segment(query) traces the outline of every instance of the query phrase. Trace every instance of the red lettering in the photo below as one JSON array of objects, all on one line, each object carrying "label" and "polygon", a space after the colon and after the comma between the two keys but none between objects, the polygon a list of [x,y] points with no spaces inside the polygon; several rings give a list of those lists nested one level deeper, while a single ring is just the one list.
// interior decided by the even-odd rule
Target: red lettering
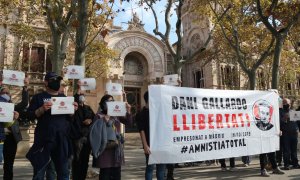
[{"label": "red lettering", "polygon": [[231,127],[238,127],[238,124],[236,118],[236,114],[232,114],[232,122],[233,126]]},{"label": "red lettering", "polygon": [[200,130],[205,129],[206,125],[205,122],[205,118],[204,114],[198,114],[198,118],[199,128]]},{"label": "red lettering", "polygon": [[228,128],[230,128],[229,116],[231,116],[229,114],[225,114],[226,122]]},{"label": "red lettering", "polygon": [[217,128],[223,128],[224,127],[222,121],[222,114],[217,114],[216,116],[216,120]]},{"label": "red lettering", "polygon": [[250,119],[248,114],[246,114],[246,118],[248,122],[247,125],[249,128],[250,126],[250,122],[251,124]]},{"label": "red lettering", "polygon": [[182,115],[183,121],[183,130],[190,130],[190,127],[187,126],[186,117],[186,115],[184,114]]},{"label": "red lettering", "polygon": [[208,119],[209,129],[214,129],[214,126],[212,125],[213,121],[213,118],[214,114],[208,114]]},{"label": "red lettering", "polygon": [[243,128],[244,126],[243,113],[239,113],[238,116],[240,117],[241,125]]},{"label": "red lettering", "polygon": [[195,130],[196,129],[195,120],[196,122],[195,115],[196,114],[192,114],[192,130]]},{"label": "red lettering", "polygon": [[177,116],[175,115],[173,115],[173,131],[180,131],[180,127],[177,126]]}]

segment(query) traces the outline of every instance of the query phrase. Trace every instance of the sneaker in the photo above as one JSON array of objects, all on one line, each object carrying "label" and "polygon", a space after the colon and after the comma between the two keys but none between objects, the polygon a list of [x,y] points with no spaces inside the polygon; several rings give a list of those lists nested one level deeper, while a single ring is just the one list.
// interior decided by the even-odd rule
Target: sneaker
[{"label": "sneaker", "polygon": [[278,167],[275,169],[273,169],[273,174],[286,174]]},{"label": "sneaker", "polygon": [[277,163],[279,164],[277,165],[281,167],[283,165],[281,163]]},{"label": "sneaker", "polygon": [[298,164],[296,165],[295,166],[294,164],[293,169],[300,169],[300,165]]},{"label": "sneaker", "polygon": [[221,171],[225,172],[225,171],[229,170],[225,167],[221,167]]},{"label": "sneaker", "polygon": [[243,164],[243,167],[248,167],[250,165],[246,164]]},{"label": "sneaker", "polygon": [[290,170],[290,167],[289,166],[285,166],[281,169],[286,170]]},{"label": "sneaker", "polygon": [[230,167],[229,171],[234,172],[239,170],[235,167]]},{"label": "sneaker", "polygon": [[266,171],[268,170],[265,169],[261,170],[261,176],[265,177],[269,177],[271,175]]}]

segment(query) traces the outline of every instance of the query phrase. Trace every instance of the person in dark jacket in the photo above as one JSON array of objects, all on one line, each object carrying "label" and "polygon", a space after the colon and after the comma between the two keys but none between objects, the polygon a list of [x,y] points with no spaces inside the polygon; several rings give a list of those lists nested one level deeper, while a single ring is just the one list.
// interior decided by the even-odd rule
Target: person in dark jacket
[{"label": "person in dark jacket", "polygon": [[[15,122],[9,123],[5,123],[5,126],[7,130],[5,134],[5,139],[3,148],[4,166],[3,165],[4,172],[3,179],[6,180],[12,180],[13,178],[13,167],[16,154],[17,150],[17,145],[20,140],[21,140],[20,137],[16,137],[22,132],[20,132],[18,120],[13,121]],[[23,87],[22,94],[22,98],[21,102],[16,105],[14,110],[20,114],[28,105],[29,97],[27,89],[28,81],[27,77],[24,82],[25,86]],[[9,96],[9,90],[5,88],[1,89],[1,93],[6,92]],[[11,98],[9,98],[9,102],[11,102]],[[14,131],[12,130],[14,127]],[[15,131],[18,130],[18,132]]]},{"label": "person in dark jacket", "polygon": [[284,170],[288,170],[291,168],[288,166],[292,165],[294,169],[295,168],[300,168],[300,166],[298,163],[297,153],[298,135],[299,130],[297,125],[295,121],[290,121],[290,117],[289,112],[285,112],[284,116],[283,117],[284,122],[282,123],[281,128],[283,140],[283,144],[284,150],[283,148],[284,162]]},{"label": "person in dark jacket", "polygon": [[[50,100],[53,97],[65,97],[65,95],[57,93],[60,88],[60,84],[62,77],[57,75],[55,72],[49,72],[45,75],[44,82],[45,80],[46,91],[37,94],[32,97],[29,107],[27,112],[29,120],[37,119],[37,124],[35,129],[34,138],[34,142],[32,146],[26,156],[30,161],[33,167],[34,172],[33,179],[36,180],[44,180],[45,172],[49,163],[53,161],[55,168],[58,180],[69,180],[69,160],[72,154],[72,146],[71,141],[69,136],[70,130],[70,124],[72,120],[73,116],[65,114],[67,115],[62,114],[58,115],[51,115],[51,108],[52,104]],[[74,105],[74,109],[77,110],[78,105],[75,101]]]},{"label": "person in dark jacket", "polygon": [[78,109],[74,115],[74,119],[72,124],[74,129],[76,128],[77,132],[72,132],[77,134],[73,134],[73,150],[74,152],[72,164],[72,179],[75,180],[83,180],[86,178],[88,167],[89,159],[91,151],[91,148],[88,137],[89,135],[89,130],[90,126],[92,123],[95,115],[91,107],[85,104],[85,97],[83,93],[79,92],[74,96],[75,102],[79,103],[78,104]]},{"label": "person in dark jacket", "polygon": [[[150,131],[149,122],[150,118],[149,114],[148,101],[149,98],[148,91],[144,93],[144,98],[146,105],[136,116],[136,119],[139,130],[144,152],[146,158],[146,162],[145,179],[148,180],[152,180],[154,165],[148,165],[149,155],[151,154],[150,147]],[[157,180],[163,180],[164,178],[164,174],[166,167],[166,165],[164,164],[156,164],[156,176]],[[172,177],[167,177],[167,179],[174,178]],[[173,176],[173,171],[172,174]]]}]

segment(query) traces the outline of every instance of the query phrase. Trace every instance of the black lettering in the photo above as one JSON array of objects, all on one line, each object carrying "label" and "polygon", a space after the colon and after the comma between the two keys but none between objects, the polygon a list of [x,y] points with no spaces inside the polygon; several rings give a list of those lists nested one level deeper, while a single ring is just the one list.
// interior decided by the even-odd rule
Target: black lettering
[{"label": "black lettering", "polygon": [[242,99],[242,105],[244,110],[248,109],[247,108],[247,104],[246,99]]},{"label": "black lettering", "polygon": [[172,109],[174,110],[179,108],[178,99],[176,96],[172,96]]},{"label": "black lettering", "polygon": [[184,97],[180,97],[180,110],[186,110],[186,103],[184,99]]},{"label": "black lettering", "polygon": [[187,103],[187,108],[190,109],[194,109],[193,104],[193,102],[192,97],[186,97]]},{"label": "black lettering", "polygon": [[208,106],[208,101],[207,103],[208,99],[206,98],[202,98],[202,105],[204,109],[209,109]]}]

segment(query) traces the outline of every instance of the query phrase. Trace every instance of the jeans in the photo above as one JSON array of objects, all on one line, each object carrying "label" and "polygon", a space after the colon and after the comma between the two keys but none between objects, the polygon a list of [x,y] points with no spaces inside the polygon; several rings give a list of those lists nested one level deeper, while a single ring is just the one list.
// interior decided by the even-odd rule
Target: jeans
[{"label": "jeans", "polygon": [[45,175],[46,173],[46,179],[48,180],[52,180],[56,179],[55,177],[52,177],[55,175],[55,171],[57,172],[57,176],[57,180],[69,180],[69,165],[68,161],[61,165],[62,169],[56,169],[55,162],[56,161],[51,161],[49,164],[44,167],[39,171],[37,173],[34,169],[34,173],[33,180],[44,180]]},{"label": "jeans", "polygon": [[4,172],[3,179],[6,180],[12,180],[13,178],[13,167],[16,154],[17,148],[17,144],[14,138],[13,134],[7,134],[6,137],[5,142],[4,140],[3,151],[4,162],[3,166]]},{"label": "jeans", "polygon": [[287,167],[290,165],[290,160],[293,166],[297,166],[298,164],[297,151],[297,147],[298,141],[297,136],[283,136],[284,148],[284,152],[283,150],[284,156],[284,166]]},{"label": "jeans", "polygon": [[[149,155],[146,155],[146,167],[145,176],[145,180],[152,180],[153,174],[154,165],[149,165],[148,166]],[[156,167],[156,176],[157,180],[164,180],[164,174],[166,166],[165,164],[157,164],[155,165]]]},{"label": "jeans", "polygon": [[[231,158],[229,159],[230,161],[230,167],[233,168],[235,167],[235,158]],[[220,159],[219,161],[221,165],[222,168],[226,168],[226,166],[225,159]]]},{"label": "jeans", "polygon": [[245,164],[250,164],[251,160],[250,156],[242,156],[242,162]]},{"label": "jeans", "polygon": [[0,163],[4,162],[3,161],[3,143],[0,143]]}]

